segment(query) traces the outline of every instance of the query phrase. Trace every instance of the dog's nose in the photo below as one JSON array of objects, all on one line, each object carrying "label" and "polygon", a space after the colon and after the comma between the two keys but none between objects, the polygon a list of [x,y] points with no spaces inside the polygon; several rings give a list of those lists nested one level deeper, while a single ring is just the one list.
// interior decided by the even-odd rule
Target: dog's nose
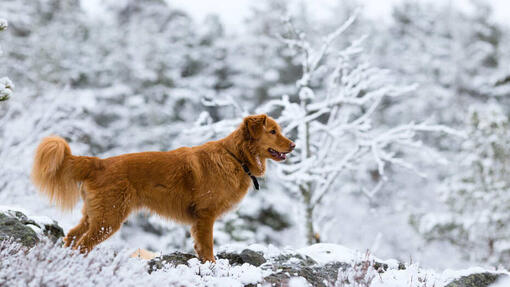
[{"label": "dog's nose", "polygon": [[294,142],[291,142],[290,145],[290,149],[293,150],[294,150],[294,149],[296,146]]}]

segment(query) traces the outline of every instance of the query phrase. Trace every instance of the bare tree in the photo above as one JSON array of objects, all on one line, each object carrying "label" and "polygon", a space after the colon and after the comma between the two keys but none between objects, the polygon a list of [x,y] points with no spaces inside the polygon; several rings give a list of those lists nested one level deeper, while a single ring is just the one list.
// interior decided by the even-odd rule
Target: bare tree
[{"label": "bare tree", "polygon": [[[278,170],[288,190],[298,195],[301,199],[305,209],[305,223],[307,243],[311,244],[317,242],[319,238],[314,225],[314,211],[329,193],[338,191],[338,179],[347,171],[358,170],[360,166],[372,163],[376,166],[379,180],[369,189],[362,189],[365,195],[370,198],[379,191],[388,177],[385,173],[385,167],[389,164],[397,165],[421,173],[397,154],[399,146],[423,148],[421,144],[416,138],[416,132],[427,131],[455,132],[443,126],[410,123],[389,128],[378,127],[371,121],[384,98],[408,96],[415,87],[394,85],[388,72],[371,66],[363,56],[362,42],[363,38],[352,43],[343,50],[330,52],[330,47],[355,20],[356,14],[328,36],[318,48],[314,47],[305,35],[296,29],[290,20],[286,20],[290,31],[283,39],[292,49],[301,54],[302,76],[297,82],[298,96],[291,99],[285,95],[281,99],[269,101],[260,111],[269,112],[281,112],[277,121],[284,126],[284,134],[295,133],[297,148],[287,165],[278,165]],[[314,84],[324,79],[323,85]]]}]

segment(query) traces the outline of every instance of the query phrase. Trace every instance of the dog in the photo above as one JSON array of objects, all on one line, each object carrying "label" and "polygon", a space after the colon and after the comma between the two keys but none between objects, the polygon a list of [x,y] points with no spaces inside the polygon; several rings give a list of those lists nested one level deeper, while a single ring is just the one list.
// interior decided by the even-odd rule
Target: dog
[{"label": "dog", "polygon": [[54,136],[43,139],[36,151],[31,177],[35,186],[54,203],[63,210],[72,210],[81,196],[84,202],[81,219],[78,225],[70,230],[64,240],[65,245],[86,254],[95,246],[108,238],[117,231],[130,213],[139,209],[146,208],[162,216],[190,226],[196,252],[201,262],[210,261],[215,262],[213,250],[213,227],[215,220],[238,204],[247,193],[252,184],[258,185],[256,178],[264,175],[266,168],[266,160],[283,161],[290,152],[295,148],[295,144],[281,133],[281,129],[274,119],[264,114],[245,117],[239,127],[226,137],[216,141],[211,141],[199,146],[183,147],[170,151],[133,153],[102,159],[95,157],[72,155],[68,143],[62,138]]}]

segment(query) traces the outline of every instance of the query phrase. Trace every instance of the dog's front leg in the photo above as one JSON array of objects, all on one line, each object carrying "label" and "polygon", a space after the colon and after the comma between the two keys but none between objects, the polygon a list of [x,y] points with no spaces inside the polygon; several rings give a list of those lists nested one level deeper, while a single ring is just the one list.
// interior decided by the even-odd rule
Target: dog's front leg
[{"label": "dog's front leg", "polygon": [[197,252],[198,256],[202,262],[208,261],[215,262],[215,259],[213,253],[213,231],[214,219],[208,218],[199,218],[194,223],[191,228],[191,233],[194,238],[195,242],[195,251]]}]

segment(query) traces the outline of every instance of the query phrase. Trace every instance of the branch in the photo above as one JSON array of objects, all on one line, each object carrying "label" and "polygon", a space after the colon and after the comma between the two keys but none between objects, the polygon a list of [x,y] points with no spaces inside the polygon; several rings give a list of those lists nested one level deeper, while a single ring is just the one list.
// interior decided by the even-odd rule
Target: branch
[{"label": "branch", "polygon": [[[6,101],[12,94],[12,93],[14,86],[12,83],[8,78],[4,77],[5,78],[0,78],[0,102],[2,101]],[[6,30],[8,26],[8,22],[4,19],[0,19],[0,31],[2,31]],[[0,54],[2,54],[1,48],[0,50]]]},{"label": "branch", "polygon": [[202,101],[201,101],[204,106],[211,107],[221,107],[232,106],[236,110],[243,116],[246,116],[247,114],[246,110],[243,109],[241,105],[238,104],[236,100],[234,100],[230,95],[225,98],[226,99],[220,99],[214,98],[207,96],[202,98]]},{"label": "branch", "polygon": [[346,155],[338,165],[338,167],[327,175],[326,176],[327,178],[325,182],[317,192],[316,200],[312,200],[312,206],[316,207],[315,206],[321,202],[323,198],[329,191],[331,186],[340,173],[346,168],[349,161],[354,158],[358,158],[358,153],[361,149],[361,146],[357,146],[353,151]]},{"label": "branch", "polygon": [[326,53],[333,41],[334,41],[344,32],[352,25],[358,16],[360,9],[356,9],[354,13],[348,19],[345,23],[336,30],[327,36],[320,50],[311,64],[310,69],[312,71],[316,70],[320,62],[324,57]]},{"label": "branch", "polygon": [[3,31],[7,29],[8,28],[8,24],[7,20],[0,18],[0,31]]},{"label": "branch", "polygon": [[373,188],[369,191],[365,188],[362,188],[362,192],[370,201],[374,196],[374,195],[378,193],[382,188],[382,187],[384,184],[385,180],[379,180],[375,187]]},{"label": "branch", "polygon": [[0,101],[4,101],[8,99],[12,94],[14,87],[13,83],[7,78],[5,77],[1,78],[0,79]]},{"label": "branch", "polygon": [[318,118],[324,114],[328,113],[330,111],[329,110],[325,108],[321,110],[320,110],[308,115],[305,117],[297,121],[292,122],[292,123],[284,128],[284,133],[288,133],[293,129],[299,126],[308,122],[310,122]]}]

